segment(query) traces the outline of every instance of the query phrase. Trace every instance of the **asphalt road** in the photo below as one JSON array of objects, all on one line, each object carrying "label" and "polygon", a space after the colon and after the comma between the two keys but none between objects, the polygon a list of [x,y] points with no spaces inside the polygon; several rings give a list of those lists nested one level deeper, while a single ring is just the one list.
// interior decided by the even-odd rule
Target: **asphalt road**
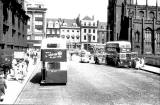
[{"label": "asphalt road", "polygon": [[40,86],[39,82],[41,81],[40,66],[35,70],[33,74],[20,95],[17,100],[15,104],[42,104],[67,105],[160,105],[160,76],[156,74],[149,73],[144,71],[137,71],[132,69],[124,68],[117,68],[105,65],[98,65],[86,63],[70,62],[69,61],[68,78],[68,83],[65,85],[54,85]]}]

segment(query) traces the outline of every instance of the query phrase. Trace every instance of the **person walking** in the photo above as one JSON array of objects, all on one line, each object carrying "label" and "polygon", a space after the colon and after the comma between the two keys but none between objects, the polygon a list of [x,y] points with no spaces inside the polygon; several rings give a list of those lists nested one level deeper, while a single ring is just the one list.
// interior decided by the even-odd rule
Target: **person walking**
[{"label": "person walking", "polygon": [[140,58],[136,58],[136,60],[135,58],[136,62],[135,65],[136,63],[135,67],[138,71],[140,68]]},{"label": "person walking", "polygon": [[3,97],[5,94],[5,89],[7,89],[7,86],[4,78],[4,74],[3,71],[0,71],[0,101],[3,101],[2,95]]}]

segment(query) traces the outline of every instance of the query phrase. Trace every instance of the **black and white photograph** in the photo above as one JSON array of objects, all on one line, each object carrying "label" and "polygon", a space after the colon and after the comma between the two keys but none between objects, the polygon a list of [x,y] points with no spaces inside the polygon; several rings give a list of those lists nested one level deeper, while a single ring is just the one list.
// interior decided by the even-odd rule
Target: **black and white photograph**
[{"label": "black and white photograph", "polygon": [[35,105],[160,105],[160,0],[0,0],[0,104],[3,105],[7,104],[16,105],[30,104]]}]

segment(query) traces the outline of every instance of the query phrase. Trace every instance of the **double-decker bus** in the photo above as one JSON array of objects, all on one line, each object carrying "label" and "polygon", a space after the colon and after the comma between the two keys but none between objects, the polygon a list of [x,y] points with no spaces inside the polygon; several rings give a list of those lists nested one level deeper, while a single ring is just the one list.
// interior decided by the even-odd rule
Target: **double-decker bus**
[{"label": "double-decker bus", "polygon": [[41,68],[42,79],[41,84],[48,83],[65,83],[66,85],[67,81],[67,52],[66,43],[63,39],[57,38],[47,38],[42,40],[41,51],[41,52],[42,70]]},{"label": "double-decker bus", "polygon": [[131,67],[132,62],[131,61],[131,43],[127,41],[109,41],[111,42],[107,42],[105,47],[106,55],[106,63],[110,65],[113,65],[118,67],[125,66]]}]

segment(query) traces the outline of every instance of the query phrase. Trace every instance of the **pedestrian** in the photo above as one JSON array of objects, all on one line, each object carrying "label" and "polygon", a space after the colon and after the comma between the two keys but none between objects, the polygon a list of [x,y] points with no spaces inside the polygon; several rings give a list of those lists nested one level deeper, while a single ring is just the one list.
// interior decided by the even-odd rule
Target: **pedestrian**
[{"label": "pedestrian", "polygon": [[136,63],[135,67],[138,71],[140,68],[140,58],[136,58],[135,61],[135,65]]},{"label": "pedestrian", "polygon": [[143,68],[145,64],[145,62],[144,57],[141,58],[141,64]]},{"label": "pedestrian", "polygon": [[5,89],[7,89],[7,86],[4,78],[4,74],[3,71],[0,71],[0,101],[3,101],[3,98],[2,98],[5,94]]}]

